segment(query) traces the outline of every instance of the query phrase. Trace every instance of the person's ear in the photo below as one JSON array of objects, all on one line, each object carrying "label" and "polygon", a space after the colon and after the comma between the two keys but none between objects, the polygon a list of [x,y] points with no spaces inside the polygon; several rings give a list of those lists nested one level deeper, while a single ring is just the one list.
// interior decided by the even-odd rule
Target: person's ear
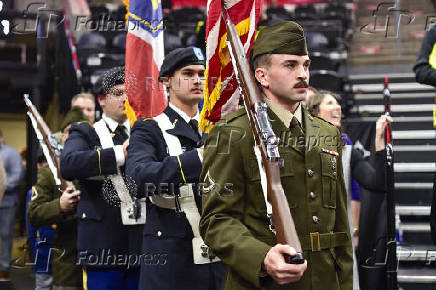
[{"label": "person's ear", "polygon": [[106,96],[102,94],[99,94],[97,97],[97,99],[101,107],[103,107],[105,105],[106,101]]},{"label": "person's ear", "polygon": [[170,81],[171,77],[166,76],[161,78],[163,85],[165,85],[165,86],[168,90],[170,87],[170,83],[171,83]]},{"label": "person's ear", "polygon": [[268,87],[269,85],[267,72],[265,68],[262,68],[260,67],[255,70],[255,74],[256,80],[260,83],[262,87]]}]

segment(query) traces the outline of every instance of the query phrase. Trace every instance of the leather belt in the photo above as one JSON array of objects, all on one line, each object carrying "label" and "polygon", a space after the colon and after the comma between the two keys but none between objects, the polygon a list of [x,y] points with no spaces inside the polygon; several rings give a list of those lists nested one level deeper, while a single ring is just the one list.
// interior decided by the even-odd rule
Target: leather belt
[{"label": "leather belt", "polygon": [[338,247],[347,245],[350,241],[349,233],[343,232],[333,232],[321,234],[319,232],[309,233],[309,236],[306,236],[300,239],[301,245],[303,250],[309,250],[313,252],[320,251],[326,249]]}]

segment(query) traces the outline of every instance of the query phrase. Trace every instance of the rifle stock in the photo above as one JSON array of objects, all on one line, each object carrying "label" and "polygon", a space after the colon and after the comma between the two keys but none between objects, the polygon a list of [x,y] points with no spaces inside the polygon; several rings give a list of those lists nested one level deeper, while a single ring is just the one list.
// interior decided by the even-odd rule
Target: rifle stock
[{"label": "rifle stock", "polygon": [[72,183],[62,178],[60,171],[60,162],[59,158],[62,148],[53,136],[50,129],[45,122],[37,109],[33,104],[29,98],[28,94],[24,94],[24,101],[28,109],[27,113],[31,121],[34,130],[40,143],[47,161],[55,179],[56,183],[61,189],[63,191],[68,187],[72,187],[74,190],[74,187]]},{"label": "rifle stock", "polygon": [[279,139],[274,133],[268,118],[267,111],[267,106],[263,101],[262,97],[252,72],[243,47],[235,27],[228,15],[226,10],[222,9],[222,16],[226,23],[227,33],[227,39],[229,43],[229,51],[231,55],[240,90],[242,94],[256,144],[260,151],[262,160],[265,170],[267,182],[267,198],[272,207],[273,216],[277,242],[281,244],[287,244],[293,247],[297,252],[297,256],[289,257],[288,262],[296,264],[304,263],[301,245],[290,210],[290,208],[281,183],[280,174],[281,161],[278,149]]}]

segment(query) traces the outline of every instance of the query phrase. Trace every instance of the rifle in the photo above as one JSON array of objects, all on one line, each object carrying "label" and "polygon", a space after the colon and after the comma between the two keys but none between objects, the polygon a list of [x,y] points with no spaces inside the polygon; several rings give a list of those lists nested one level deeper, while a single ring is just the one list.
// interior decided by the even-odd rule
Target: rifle
[{"label": "rifle", "polygon": [[74,185],[70,182],[63,179],[60,173],[60,162],[59,157],[61,153],[62,147],[57,141],[54,137],[49,128],[38,111],[29,98],[29,94],[24,94],[24,101],[28,109],[27,114],[31,122],[33,128],[42,148],[50,169],[54,177],[56,184],[60,187],[61,191],[65,191],[67,187],[72,187],[74,190]]},{"label": "rifle", "polygon": [[[386,270],[388,290],[394,290],[398,289],[397,276],[397,255],[396,251],[397,244],[395,222],[395,200],[394,191],[393,150],[390,124],[388,123],[386,127],[386,138],[385,173],[386,202],[387,224],[387,242],[386,246],[387,252]],[[385,116],[390,116],[391,112],[390,108],[391,102],[390,92],[388,88],[388,78],[385,76],[385,86],[383,92],[385,111]]]},{"label": "rifle", "polygon": [[259,149],[266,175],[267,185],[267,198],[272,207],[272,216],[269,216],[270,222],[270,229],[273,225],[276,235],[277,242],[281,244],[287,244],[295,248],[297,255],[293,257],[286,257],[286,262],[294,264],[300,264],[304,263],[304,258],[302,252],[302,248],[295,228],[295,224],[291,214],[289,205],[282,186],[280,176],[280,169],[283,165],[283,161],[280,157],[278,147],[280,140],[273,131],[267,113],[267,106],[263,101],[244,51],[236,29],[224,7],[221,14],[226,24],[228,45],[240,90],[243,97],[245,106],[255,140],[256,146]]}]

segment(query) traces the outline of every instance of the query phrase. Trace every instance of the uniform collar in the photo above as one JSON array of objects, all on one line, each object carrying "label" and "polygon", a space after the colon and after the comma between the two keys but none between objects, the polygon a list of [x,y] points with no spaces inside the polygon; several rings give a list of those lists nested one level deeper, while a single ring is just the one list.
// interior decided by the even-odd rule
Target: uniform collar
[{"label": "uniform collar", "polygon": [[169,107],[173,110],[179,115],[181,116],[186,123],[189,123],[191,119],[195,119],[195,120],[199,121],[199,112],[197,111],[196,115],[192,118],[191,118],[183,111],[174,105],[170,102],[169,103]]},{"label": "uniform collar", "polygon": [[279,104],[271,100],[264,96],[264,101],[273,112],[283,123],[288,129],[289,127],[293,117],[295,116],[299,123],[302,125],[302,115],[301,102],[300,104],[296,110],[294,114],[293,114],[288,110]]},{"label": "uniform collar", "polygon": [[191,120],[185,113],[185,117],[187,117],[188,122],[186,122],[186,119],[182,117],[180,113],[179,112],[181,112],[180,108],[178,112],[175,109],[176,107],[169,104],[165,110],[164,112],[168,117],[170,121],[173,125],[172,129],[165,130],[169,133],[178,136],[182,136],[190,139],[195,142],[199,141],[198,135],[194,132],[193,128],[189,125],[189,120]]},{"label": "uniform collar", "polygon": [[109,117],[104,114],[106,113],[103,113],[102,118],[112,132],[114,132],[119,125],[120,125],[124,126],[128,134],[130,135],[130,123],[128,119],[126,119],[126,121],[121,124]]}]

